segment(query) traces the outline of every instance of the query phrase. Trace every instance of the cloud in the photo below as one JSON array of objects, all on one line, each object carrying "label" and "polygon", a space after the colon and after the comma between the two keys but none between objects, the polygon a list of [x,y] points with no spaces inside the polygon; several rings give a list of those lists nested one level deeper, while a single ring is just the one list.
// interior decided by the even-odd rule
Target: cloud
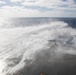
[{"label": "cloud", "polygon": [[11,2],[21,2],[22,5],[27,6],[38,6],[45,7],[49,8],[54,7],[58,5],[60,5],[67,4],[61,0],[56,0],[58,1],[52,0],[47,0],[49,1],[45,0],[11,0]]},{"label": "cloud", "polygon": [[0,0],[0,4],[5,4],[6,2]]},{"label": "cloud", "polygon": [[[34,9],[34,10],[26,8],[22,6],[21,7],[19,6],[5,6],[1,8],[0,11],[0,17],[64,17],[62,16],[67,17],[75,17],[76,16],[75,12],[67,12],[60,10],[62,9],[58,10],[60,9],[56,10],[48,11],[44,12]],[[64,8],[64,10],[65,10],[65,9]],[[71,14],[72,14],[72,15],[71,16]]]},{"label": "cloud", "polygon": [[63,5],[73,5],[75,3],[74,0],[65,0],[67,1],[61,0],[11,0],[11,2],[22,2],[20,3],[24,5],[27,6],[25,5],[30,6],[43,6],[49,8],[56,6]]},{"label": "cloud", "polygon": [[16,6],[10,7],[12,6],[5,6],[1,8],[0,11],[0,16],[5,17],[28,17],[41,16],[41,15],[45,16],[44,13],[39,12],[41,11],[29,9],[22,7]]},{"label": "cloud", "polygon": [[12,2],[22,2],[22,0],[9,0]]},{"label": "cloud", "polygon": [[[32,10],[32,7],[40,7],[38,8],[42,7],[41,8],[43,7],[55,10],[73,10],[73,8],[75,12],[76,8],[75,10],[76,6],[76,5],[74,1],[75,0],[11,0],[11,2],[20,2],[23,6],[27,6],[31,8]],[[46,9],[46,11],[47,11],[47,10]]]},{"label": "cloud", "polygon": [[[7,5],[1,7],[0,10],[0,16],[5,17],[76,17],[76,13],[75,15],[76,9],[76,5],[74,1],[75,0],[10,0],[10,2],[8,1],[5,1],[8,3],[9,2],[9,4],[5,4]],[[11,3],[12,5],[13,6],[10,5]]]}]

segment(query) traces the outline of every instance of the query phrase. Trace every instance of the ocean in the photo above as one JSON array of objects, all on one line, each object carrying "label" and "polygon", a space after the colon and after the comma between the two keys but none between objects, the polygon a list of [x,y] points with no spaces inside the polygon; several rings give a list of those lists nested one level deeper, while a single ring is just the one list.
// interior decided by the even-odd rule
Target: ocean
[{"label": "ocean", "polygon": [[41,17],[39,18],[7,18],[9,19],[4,18],[0,18],[0,75],[76,75],[76,18],[55,18]]}]

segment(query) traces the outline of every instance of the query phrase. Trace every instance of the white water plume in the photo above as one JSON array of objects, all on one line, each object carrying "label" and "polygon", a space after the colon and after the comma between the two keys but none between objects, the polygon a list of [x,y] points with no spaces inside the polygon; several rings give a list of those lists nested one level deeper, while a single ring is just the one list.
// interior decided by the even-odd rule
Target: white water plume
[{"label": "white water plume", "polygon": [[0,71],[0,75],[12,75],[16,73],[20,70],[24,68],[28,69],[27,68],[27,67],[32,65],[38,58],[39,53],[40,55],[41,56],[39,57],[44,58],[44,59],[39,59],[43,61],[45,60],[51,62],[56,61],[56,59],[62,58],[64,54],[67,54],[76,55],[76,30],[71,28],[67,25],[69,24],[59,21],[56,22],[49,23],[47,26],[46,24],[37,26],[31,26],[29,27],[27,26],[23,28],[19,28],[5,29],[5,28],[1,30],[0,31],[0,67],[1,67]]}]

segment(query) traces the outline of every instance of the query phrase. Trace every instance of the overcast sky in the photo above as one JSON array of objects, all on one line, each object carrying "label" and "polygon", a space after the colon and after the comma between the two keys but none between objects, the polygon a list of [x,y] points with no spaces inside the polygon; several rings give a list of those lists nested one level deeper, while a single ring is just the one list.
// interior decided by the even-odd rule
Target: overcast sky
[{"label": "overcast sky", "polygon": [[0,0],[0,17],[76,17],[76,0]]}]

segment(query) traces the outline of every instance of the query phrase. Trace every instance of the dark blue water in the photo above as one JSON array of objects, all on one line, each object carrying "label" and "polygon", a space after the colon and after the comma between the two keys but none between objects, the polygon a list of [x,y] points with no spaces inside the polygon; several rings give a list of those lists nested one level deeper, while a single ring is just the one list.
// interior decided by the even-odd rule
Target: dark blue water
[{"label": "dark blue water", "polygon": [[8,25],[12,27],[22,27],[36,25],[40,25],[47,24],[47,25],[52,22],[58,21],[62,21],[68,24],[70,27],[75,28],[76,28],[76,18],[51,18],[45,17],[47,18],[13,18],[8,20],[9,23],[6,22],[6,24],[4,21],[3,25]]},{"label": "dark blue water", "polygon": [[60,21],[65,21],[63,22],[69,23],[67,24],[73,28],[76,28],[76,18],[59,18]]},{"label": "dark blue water", "polygon": [[[69,26],[71,26],[72,28],[76,28],[76,18],[19,18],[19,19],[13,19],[15,23],[16,26],[21,26],[21,25],[24,26],[27,25],[30,26],[30,25],[40,25],[40,24],[46,24],[51,22],[54,22],[54,21],[64,21],[64,22],[68,23]],[[20,25],[20,24],[22,24]]]}]

